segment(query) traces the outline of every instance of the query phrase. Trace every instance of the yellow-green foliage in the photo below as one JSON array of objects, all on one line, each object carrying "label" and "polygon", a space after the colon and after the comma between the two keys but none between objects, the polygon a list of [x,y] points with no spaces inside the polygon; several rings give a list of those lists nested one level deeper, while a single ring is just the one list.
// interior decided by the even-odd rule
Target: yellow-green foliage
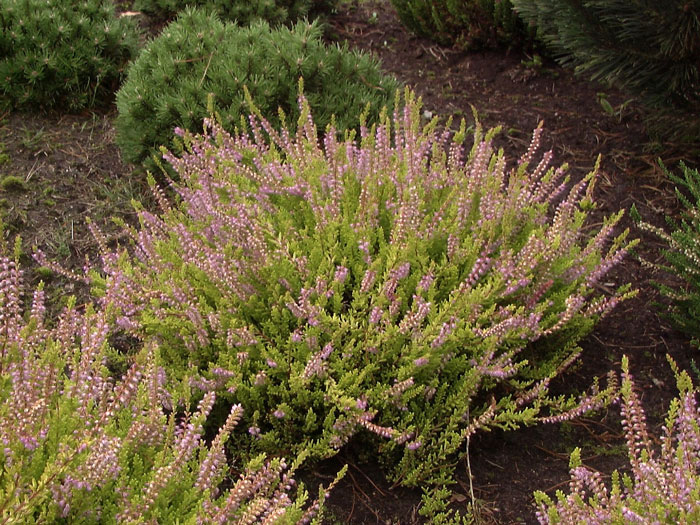
[{"label": "yellow-green foliage", "polygon": [[[669,361],[675,373],[680,394],[670,405],[660,440],[651,437],[642,404],[629,371],[627,356],[622,359],[621,413],[631,469],[629,473],[612,472],[612,483],[606,483],[599,472],[594,472],[583,466],[578,448],[571,454],[570,465],[571,478],[568,494],[557,489],[556,500],[540,491],[534,494],[539,509],[537,515],[541,525],[597,523],[618,525],[656,523],[670,525],[700,523],[700,464],[698,460],[700,453],[700,411],[697,404],[697,392],[688,373],[680,370],[669,356]],[[660,441],[660,450],[654,445]]]},{"label": "yellow-green foliage", "polygon": [[[252,121],[250,133],[233,136],[209,118],[203,135],[184,134],[186,154],[165,156],[179,177],[177,204],[161,199],[163,214],[141,213],[141,228],[129,230],[134,254],[104,252],[105,274],[94,276],[95,287],[122,304],[121,326],[140,337],[158,336],[168,368],[203,391],[215,391],[246,409],[243,421],[250,434],[237,436],[235,450],[267,451],[307,450],[312,458],[329,457],[358,433],[369,439],[366,450],[382,454],[394,480],[413,486],[449,483],[454,455],[464,452],[464,441],[479,428],[513,428],[576,408],[576,400],[546,397],[548,382],[578,357],[577,341],[590,330],[596,320],[625,296],[624,290],[601,296],[595,285],[626,252],[624,236],[612,235],[621,213],[609,218],[599,232],[584,233],[594,174],[567,188],[564,169],[549,168],[550,155],[534,160],[541,128],[527,153],[513,164],[491,146],[494,133],[477,130],[473,145],[465,149],[466,123],[454,134],[437,131],[437,120],[422,129],[420,105],[410,93],[391,119],[386,115],[377,129],[362,128],[360,142],[340,141],[334,130],[321,137],[313,124],[308,104],[301,99],[299,126],[294,134]],[[579,406],[579,412],[596,404],[590,399]]]},{"label": "yellow-green foliage", "polygon": [[[302,487],[294,498],[291,474],[303,458],[288,466],[283,458],[234,456],[235,476],[226,460],[225,447],[243,414],[241,405],[231,405],[211,443],[204,442],[203,427],[213,409],[216,393],[210,392],[195,404],[187,384],[175,382],[161,360],[157,345],[150,340],[125,363],[125,359],[107,343],[114,330],[114,304],[103,302],[104,309],[78,308],[73,298],[56,320],[45,319],[44,288],[35,289],[29,311],[22,312],[22,273],[18,265],[20,243],[16,244],[14,256],[8,256],[4,246],[0,248],[0,415],[0,521],[5,524],[66,523],[78,525],[156,523],[244,524],[272,515],[286,523],[306,522],[317,513],[319,502],[305,505],[308,496]],[[121,378],[112,371],[118,367],[127,370]]]}]

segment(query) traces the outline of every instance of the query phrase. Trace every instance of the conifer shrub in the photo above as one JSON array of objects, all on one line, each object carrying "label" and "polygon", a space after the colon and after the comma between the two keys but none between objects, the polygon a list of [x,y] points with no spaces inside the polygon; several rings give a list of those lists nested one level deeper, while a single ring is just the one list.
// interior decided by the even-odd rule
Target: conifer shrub
[{"label": "conifer shrub", "polygon": [[663,254],[666,264],[659,265],[661,269],[668,271],[683,280],[683,286],[673,287],[660,283],[656,285],[664,295],[672,301],[671,309],[665,309],[665,313],[679,329],[690,335],[695,346],[700,346],[700,217],[698,213],[700,209],[700,174],[697,169],[691,169],[681,162],[682,177],[669,172],[662,164],[662,168],[670,179],[679,185],[676,189],[676,196],[685,209],[679,223],[667,216],[667,222],[671,229],[670,233],[643,221],[634,208],[633,215],[641,229],[655,233],[666,245]]},{"label": "conifer shrub", "polygon": [[[173,387],[155,344],[149,343],[127,364],[107,342],[114,329],[113,307],[105,303],[105,309],[81,308],[72,300],[54,323],[45,318],[44,288],[35,289],[29,310],[23,313],[22,278],[17,249],[13,257],[3,249],[0,258],[0,349],[0,456],[3,467],[0,473],[0,518],[3,523],[69,523],[73,524],[158,523],[245,524],[268,518],[270,523],[307,523],[319,510],[319,501],[309,502],[303,486],[296,492],[291,474],[301,458],[288,466],[283,458],[259,456],[244,464],[238,455],[235,470],[227,462],[225,445],[244,413],[240,405],[232,405],[223,425],[205,442],[202,429],[213,407],[216,393],[207,393],[191,411],[189,388]],[[121,378],[111,371],[122,368],[126,371]],[[326,492],[321,488],[320,502]]]},{"label": "conifer shrub", "polygon": [[116,121],[117,141],[127,162],[140,163],[157,153],[160,146],[173,147],[174,127],[200,132],[204,117],[208,115],[207,102],[209,96],[213,97],[213,106],[226,130],[232,131],[250,111],[246,104],[244,86],[250,92],[259,110],[276,126],[280,124],[279,107],[285,112],[289,123],[295,123],[299,113],[296,104],[298,78],[303,77],[307,96],[322,130],[335,114],[337,129],[345,129],[356,125],[357,116],[369,106],[368,117],[375,120],[382,107],[389,102],[398,85],[396,80],[381,73],[377,62],[369,56],[337,46],[326,46],[322,41],[322,33],[318,24],[298,23],[294,27],[273,29],[264,21],[248,27],[238,27],[231,23],[223,23],[213,14],[198,10],[187,10],[150,43],[129,69],[127,79],[117,95],[118,117]]},{"label": "conifer shrub", "polygon": [[529,31],[514,11],[510,0],[391,0],[402,23],[409,29],[419,36],[431,39],[443,45],[454,45],[463,49],[476,49],[484,47],[491,47],[521,45],[530,40],[532,31]]},{"label": "conifer shrub", "polygon": [[700,0],[670,0],[662,2],[642,0],[511,0],[518,14],[527,22],[536,26],[538,36],[552,51],[564,65],[574,66],[577,72],[637,94],[652,108],[656,110],[650,126],[651,130],[673,138],[697,141],[700,136]]},{"label": "conifer shrub", "polygon": [[136,0],[133,8],[161,19],[172,19],[180,12],[185,10],[188,6],[201,8],[208,11],[216,12],[221,19],[234,22],[242,26],[246,26],[257,20],[265,20],[274,26],[292,23],[302,19],[312,19],[319,15],[330,11],[338,0]]},{"label": "conifer shrub", "polygon": [[321,140],[306,101],[301,97],[299,125],[294,134],[251,116],[249,132],[232,136],[216,121],[208,118],[201,136],[179,130],[186,147],[184,155],[166,155],[180,179],[172,185],[180,200],[171,203],[157,190],[163,213],[140,212],[141,228],[127,228],[134,254],[103,248],[104,273],[91,275],[95,290],[121,306],[120,327],[140,337],[158,337],[167,367],[203,391],[215,391],[244,407],[243,424],[249,435],[237,436],[235,449],[257,452],[306,451],[311,459],[329,457],[358,433],[384,458],[393,480],[407,485],[438,486],[451,481],[451,463],[471,434],[481,428],[511,428],[582,412],[610,393],[599,389],[580,399],[547,397],[547,385],[580,355],[576,342],[606,313],[629,294],[623,287],[609,297],[598,294],[595,285],[627,252],[626,232],[613,235],[622,212],[610,217],[591,237],[583,233],[595,175],[568,186],[565,167],[550,168],[551,152],[535,160],[541,129],[536,130],[530,149],[515,164],[491,146],[496,131],[475,133],[473,147],[464,149],[467,133],[464,121],[452,139],[449,130],[437,132],[437,120],[421,128],[420,103],[407,91],[405,104],[397,100],[393,117],[385,114],[378,127],[360,126],[360,141],[340,140],[332,126]]},{"label": "conifer shrub", "polygon": [[576,449],[571,456],[571,477],[568,494],[557,490],[556,501],[541,492],[534,494],[539,508],[537,516],[541,524],[657,524],[700,523],[700,412],[691,378],[685,371],[679,371],[672,361],[680,394],[670,405],[660,439],[661,449],[656,451],[652,443],[657,440],[649,433],[642,404],[636,391],[626,356],[623,360],[623,375],[621,411],[631,469],[630,474],[613,473],[610,490],[605,484],[600,474],[581,465],[580,450]]},{"label": "conifer shrub", "polygon": [[117,18],[113,2],[106,0],[0,0],[0,109],[19,108],[57,108],[75,110],[106,103],[112,97],[119,84],[127,62],[137,53],[138,33],[135,23],[127,17]]}]

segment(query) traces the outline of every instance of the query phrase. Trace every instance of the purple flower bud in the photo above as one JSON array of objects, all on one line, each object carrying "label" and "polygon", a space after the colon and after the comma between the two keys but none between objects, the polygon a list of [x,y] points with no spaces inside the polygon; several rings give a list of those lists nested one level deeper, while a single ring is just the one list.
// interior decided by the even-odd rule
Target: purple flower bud
[{"label": "purple flower bud", "polygon": [[266,381],[267,377],[265,371],[261,371],[256,374],[256,375],[254,379],[254,385],[257,386],[262,386]]},{"label": "purple flower bud", "polygon": [[349,271],[347,267],[342,266],[338,266],[336,269],[334,280],[337,282],[342,283],[346,280]]},{"label": "purple flower bud", "polygon": [[416,367],[421,367],[425,365],[429,362],[428,358],[424,357],[422,357],[414,360],[413,363]]},{"label": "purple flower bud", "polygon": [[433,274],[431,273],[427,273],[429,274],[424,275],[419,282],[417,288],[424,292],[429,290],[429,289],[433,282],[434,278]]},{"label": "purple flower bud", "polygon": [[378,323],[381,318],[382,314],[382,310],[378,307],[374,307],[370,314],[369,319],[369,323],[375,325]]},{"label": "purple flower bud", "polygon": [[411,266],[409,262],[402,264],[399,268],[394,271],[394,275],[397,280],[400,280],[406,278],[409,274]]}]

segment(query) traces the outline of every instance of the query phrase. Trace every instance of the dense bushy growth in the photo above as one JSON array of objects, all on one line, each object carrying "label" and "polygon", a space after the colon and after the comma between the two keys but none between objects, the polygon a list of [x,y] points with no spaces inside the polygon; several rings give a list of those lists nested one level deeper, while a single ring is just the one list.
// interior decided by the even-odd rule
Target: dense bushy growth
[{"label": "dense bushy growth", "polygon": [[512,428],[592,406],[606,391],[581,400],[546,398],[547,384],[579,355],[575,342],[626,295],[599,296],[594,286],[626,253],[624,235],[611,238],[620,213],[606,220],[602,229],[586,240],[582,229],[591,201],[592,175],[568,188],[564,168],[550,168],[551,152],[534,161],[541,128],[527,153],[514,165],[492,147],[493,132],[477,130],[473,147],[464,154],[465,123],[451,140],[449,131],[437,132],[435,121],[421,130],[419,105],[409,93],[407,104],[370,131],[362,125],[360,142],[340,141],[333,129],[320,140],[305,101],[300,102],[302,124],[293,136],[251,116],[251,132],[233,137],[209,118],[203,136],[180,132],[189,149],[181,158],[167,155],[182,183],[173,185],[182,203],[170,204],[161,196],[162,216],[141,211],[141,229],[129,229],[136,257],[104,250],[104,278],[94,277],[97,289],[122,306],[121,326],[140,336],[158,336],[168,367],[204,391],[214,390],[244,407],[243,421],[249,433],[236,449],[253,451],[308,450],[314,458],[330,456],[356,434],[364,431],[392,467],[393,479],[406,484],[449,482],[451,456],[462,451],[465,440],[479,428]]},{"label": "dense bushy growth", "polygon": [[227,130],[232,131],[250,111],[244,96],[244,85],[250,91],[260,112],[276,126],[280,123],[278,108],[283,108],[290,123],[294,123],[299,115],[296,100],[299,77],[304,77],[305,91],[321,128],[325,127],[335,114],[338,130],[356,126],[356,117],[369,105],[368,117],[375,120],[382,107],[390,101],[398,85],[397,81],[381,74],[378,63],[369,56],[340,47],[325,46],[319,25],[300,23],[292,28],[273,29],[264,21],[245,28],[222,23],[215,15],[188,9],[151,42],[129,69],[127,80],[117,95],[118,117],[116,121],[117,141],[127,162],[140,163],[159,150],[161,144],[172,148],[175,126],[200,133],[204,117],[208,115],[207,96],[213,96],[213,107]]},{"label": "dense bushy growth", "polygon": [[217,13],[221,19],[235,22],[240,25],[246,25],[258,20],[264,20],[273,25],[288,24],[305,18],[310,19],[321,13],[328,12],[335,4],[337,0],[175,0],[135,0],[134,9],[141,11],[160,18],[170,19],[189,6],[194,6]]},{"label": "dense bushy growth", "polygon": [[528,30],[513,10],[510,0],[391,0],[403,24],[419,36],[429,38],[443,45],[455,45],[464,49],[475,49],[483,47],[509,46],[521,44],[528,39],[533,32]]},{"label": "dense bushy growth", "polygon": [[232,470],[226,459],[225,444],[244,413],[241,405],[235,405],[209,446],[204,443],[203,427],[213,406],[216,393],[205,394],[195,411],[189,411],[189,388],[171,388],[155,344],[149,344],[132,360],[121,380],[110,374],[110,368],[121,366],[119,357],[107,342],[114,327],[110,304],[106,310],[82,309],[71,302],[52,326],[44,317],[45,309],[43,288],[35,290],[30,311],[22,313],[22,275],[16,260],[3,254],[0,259],[0,456],[3,467],[0,473],[0,518],[3,523],[69,523],[73,524],[154,523],[251,523],[256,519],[285,517],[285,523],[307,523],[318,510],[318,501],[305,506],[306,494],[302,490],[295,502],[289,495],[294,483],[282,458],[268,460],[262,455]]},{"label": "dense bushy growth", "polygon": [[653,127],[669,126],[662,134],[697,140],[700,135],[700,0],[669,0],[662,2],[645,0],[511,0],[516,10],[523,19],[536,26],[538,35],[559,57],[562,63],[575,66],[577,71],[641,95],[651,107],[661,109],[670,118]]},{"label": "dense bushy growth", "polygon": [[0,109],[17,108],[55,108],[75,110],[104,103],[111,98],[118,85],[127,62],[135,55],[137,47],[137,31],[132,19],[115,17],[114,3],[108,0],[0,0]]},{"label": "dense bushy growth", "polygon": [[604,484],[601,475],[581,465],[579,449],[571,455],[571,478],[568,495],[558,490],[556,502],[541,492],[535,494],[539,508],[538,517],[541,524],[578,524],[605,525],[614,523],[639,524],[662,523],[667,524],[700,523],[700,413],[691,379],[686,372],[679,372],[673,363],[680,394],[671,404],[661,438],[661,453],[655,453],[646,423],[644,412],[625,358],[623,364],[622,403],[621,409],[631,469],[631,475],[614,472],[610,491]]},{"label": "dense bushy growth", "polygon": [[681,163],[682,177],[677,176],[664,169],[669,177],[681,187],[676,189],[676,196],[685,208],[680,224],[668,217],[668,222],[672,230],[670,234],[648,223],[639,222],[640,227],[657,235],[667,244],[663,253],[666,263],[662,268],[670,271],[684,281],[684,287],[675,288],[662,284],[657,285],[662,293],[672,301],[672,308],[666,312],[677,327],[691,336],[695,345],[700,347],[700,214],[700,174],[697,169],[692,169]]}]

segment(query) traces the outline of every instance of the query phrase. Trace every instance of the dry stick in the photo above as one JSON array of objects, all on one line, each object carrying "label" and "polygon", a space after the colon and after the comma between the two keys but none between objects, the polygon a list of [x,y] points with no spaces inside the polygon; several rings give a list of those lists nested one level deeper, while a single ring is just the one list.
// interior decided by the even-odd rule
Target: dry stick
[{"label": "dry stick", "polygon": [[372,89],[376,89],[380,91],[387,91],[382,87],[378,85],[373,85],[368,82],[361,73],[357,72],[358,76],[363,83],[367,86]]},{"label": "dry stick", "polygon": [[209,58],[206,66],[197,88],[201,88],[201,86],[205,78],[208,71],[208,69],[210,65],[212,57],[213,57],[214,51],[213,51],[209,54]]},{"label": "dry stick", "polygon": [[[470,454],[469,450],[470,442],[470,433],[466,440],[466,458],[467,472],[469,480],[469,491],[471,500],[472,512],[476,509],[476,502],[474,494],[473,485],[473,478],[470,463]],[[469,426],[469,421],[470,413],[468,405],[466,414],[467,420],[467,426]]]},{"label": "dry stick", "polygon": [[355,495],[353,491],[353,495],[352,502],[350,512],[347,518],[346,519],[346,523],[351,523],[352,516],[354,512],[355,504]]},{"label": "dry stick", "polygon": [[386,493],[381,490],[366,474],[353,463],[349,463],[349,465],[356,469],[359,473],[363,475],[369,482],[382,496],[386,496]]},{"label": "dry stick", "polygon": [[360,502],[374,515],[378,523],[380,522],[380,517],[377,511],[368,504],[367,501],[371,501],[371,498],[363,491],[350,471],[348,469],[348,474],[351,478],[353,482],[353,494],[355,494],[355,489],[359,490],[363,497],[359,498]]},{"label": "dry stick", "polygon": [[369,500],[369,496],[365,493],[357,482],[355,478],[352,474],[351,471],[348,471],[348,475],[349,475],[353,483],[353,490],[356,488],[362,495],[363,496]]},{"label": "dry stick", "polygon": [[[573,480],[568,479],[561,482],[555,484],[541,491],[549,494],[550,492],[564,485],[568,484]],[[587,468],[592,472],[598,473],[604,481],[610,480],[612,476],[604,473],[596,469],[592,469],[584,464],[583,466]]]},{"label": "dry stick", "polygon": [[[602,440],[604,436],[609,435],[614,439],[621,439],[624,437],[624,433],[598,420],[589,418],[580,417],[570,422],[574,426],[578,425],[583,427],[592,437]],[[602,434],[598,434],[589,428],[592,424],[602,428],[608,432]]]}]

